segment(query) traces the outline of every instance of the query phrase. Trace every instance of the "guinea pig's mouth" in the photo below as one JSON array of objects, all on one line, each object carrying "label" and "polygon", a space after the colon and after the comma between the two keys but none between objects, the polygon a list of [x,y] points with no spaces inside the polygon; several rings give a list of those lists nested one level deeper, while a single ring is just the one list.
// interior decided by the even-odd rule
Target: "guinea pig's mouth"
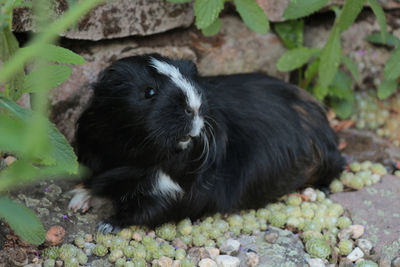
[{"label": "guinea pig's mouth", "polygon": [[189,135],[184,137],[179,141],[178,145],[178,149],[179,148],[183,150],[186,149],[189,145],[192,139]]}]

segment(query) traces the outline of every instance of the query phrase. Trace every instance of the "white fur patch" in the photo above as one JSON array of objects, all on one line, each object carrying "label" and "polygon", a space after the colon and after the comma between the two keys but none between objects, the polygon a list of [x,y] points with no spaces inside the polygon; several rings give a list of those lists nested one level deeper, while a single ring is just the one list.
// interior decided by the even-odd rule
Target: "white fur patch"
[{"label": "white fur patch", "polygon": [[181,149],[185,150],[189,145],[191,141],[191,139],[186,140],[188,141],[182,141],[178,143],[180,144],[178,144]]},{"label": "white fur patch", "polygon": [[160,61],[156,59],[152,58],[151,60],[153,65],[157,70],[158,72],[167,76],[182,90],[185,95],[187,99],[187,103],[193,110],[198,112],[201,105],[201,96],[195,88],[180,72],[178,68],[165,62]]},{"label": "white fur patch", "polygon": [[196,114],[193,120],[191,132],[190,131],[189,135],[194,137],[196,136],[199,136],[200,133],[202,128],[204,127],[204,122],[203,118]]},{"label": "white fur patch", "polygon": [[74,194],[74,195],[70,201],[69,206],[68,204],[68,209],[72,210],[76,212],[80,210],[85,213],[90,207],[90,201],[91,197],[90,193],[87,189],[81,188],[77,188],[75,189],[70,191],[70,193]]},{"label": "white fur patch", "polygon": [[170,176],[161,171],[159,171],[157,175],[157,180],[152,192],[153,194],[160,195],[165,195],[170,196],[175,199],[182,195],[184,191],[183,190],[179,185],[170,178]]}]

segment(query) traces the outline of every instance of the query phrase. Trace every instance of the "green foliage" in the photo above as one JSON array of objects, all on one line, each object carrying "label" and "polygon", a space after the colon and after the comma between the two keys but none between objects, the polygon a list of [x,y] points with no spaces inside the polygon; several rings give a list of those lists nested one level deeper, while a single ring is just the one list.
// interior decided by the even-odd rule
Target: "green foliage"
[{"label": "green foliage", "polygon": [[313,49],[305,47],[299,47],[301,48],[296,48],[288,51],[284,54],[280,58],[277,63],[277,69],[280,71],[291,71],[300,67],[307,63],[312,56],[320,52],[320,50],[318,49]]},{"label": "green foliage", "polygon": [[354,22],[358,15],[361,11],[365,0],[346,0],[342,10],[336,22],[336,26],[340,29],[340,32],[342,32],[349,28]]},{"label": "green foliage", "polygon": [[400,77],[400,47],[399,45],[393,52],[386,63],[384,70],[384,75],[385,79],[390,80],[394,80]]},{"label": "green foliage", "polygon": [[342,56],[342,61],[346,67],[350,72],[352,75],[355,81],[358,82],[359,80],[359,75],[357,66],[355,62],[350,58],[346,56]]},{"label": "green foliage", "polygon": [[[221,27],[221,22],[218,18],[220,13],[224,7],[225,0],[194,0],[195,24],[198,29],[200,29],[205,36],[209,36],[217,34]],[[266,15],[264,11],[255,0],[233,0],[237,10],[242,19],[247,26],[254,31],[261,34],[266,34],[269,30],[269,23]],[[177,3],[177,4],[191,2],[191,0],[167,0],[168,2]]]},{"label": "green foliage", "polygon": [[396,91],[398,82],[396,81],[398,80],[385,80],[383,81],[382,81],[378,88],[378,96],[380,99],[384,99],[390,96]]},{"label": "green foliage", "polygon": [[383,9],[379,3],[375,0],[368,0],[368,2],[372,9],[374,13],[377,18],[378,23],[381,29],[381,39],[384,43],[386,40],[387,35],[386,18]]},{"label": "green foliage", "polygon": [[[0,192],[4,192],[21,184],[45,178],[55,178],[66,175],[70,176],[78,173],[78,162],[72,148],[64,137],[46,117],[48,90],[61,84],[70,76],[72,69],[69,64],[84,64],[85,62],[83,58],[69,50],[49,44],[55,41],[59,33],[71,26],[101,0],[89,0],[76,3],[59,19],[44,27],[41,33],[36,35],[26,47],[19,49],[17,40],[10,30],[13,8],[25,5],[22,1],[8,0],[0,0],[0,3],[6,2],[0,11],[0,58],[4,63],[0,75],[0,85],[4,85],[5,89],[4,95],[0,97],[0,156],[4,153],[13,155],[18,159],[0,172]],[[20,237],[34,244],[40,244],[44,241],[45,232],[41,223],[30,210],[18,204],[14,203],[6,197],[0,197],[0,215]],[[24,92],[35,94],[34,101],[34,111],[21,108],[14,102],[20,98]],[[34,10],[43,21],[43,6],[48,5],[47,0],[35,2]],[[34,70],[25,76],[24,67],[27,62],[33,63]]]},{"label": "green foliage", "polygon": [[266,34],[269,30],[269,23],[266,15],[263,9],[259,6],[255,0],[234,0],[235,5],[238,12],[243,20],[247,26],[255,32],[262,34]]},{"label": "green foliage", "polygon": [[391,34],[387,33],[385,34],[385,38],[382,38],[382,32],[380,33],[373,33],[368,36],[367,36],[366,40],[374,44],[384,45],[391,46],[395,47],[400,45],[400,39]]},{"label": "green foliage", "polygon": [[20,204],[13,202],[9,198],[5,197],[0,197],[0,218],[5,219],[12,229],[23,239],[33,244],[38,245],[44,241],[45,237],[45,231],[42,224],[31,210]]},{"label": "green foliage", "polygon": [[276,23],[274,28],[276,32],[279,36],[287,48],[290,49],[298,48],[303,46],[303,37],[304,21],[302,20],[289,20],[289,21],[278,23]]},{"label": "green foliage", "polygon": [[295,1],[291,1],[287,8],[285,10],[283,14],[283,17],[287,19],[296,19],[307,16],[317,11],[323,7],[329,0],[299,0]]}]

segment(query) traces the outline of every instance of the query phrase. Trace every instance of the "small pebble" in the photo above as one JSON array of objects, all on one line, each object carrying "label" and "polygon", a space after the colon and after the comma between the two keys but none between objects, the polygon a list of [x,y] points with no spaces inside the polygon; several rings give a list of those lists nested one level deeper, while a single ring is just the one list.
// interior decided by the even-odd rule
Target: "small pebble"
[{"label": "small pebble", "polygon": [[198,264],[199,267],[217,267],[217,263],[211,259],[209,258],[205,258],[207,259],[202,259]]},{"label": "small pebble", "polygon": [[340,259],[339,267],[353,267],[354,265],[352,261],[344,257]]},{"label": "small pebble", "polygon": [[216,261],[219,267],[235,267],[239,266],[240,262],[239,258],[230,256],[228,255],[219,255],[218,257],[217,255]]},{"label": "small pebble", "polygon": [[209,254],[211,258],[211,259],[216,260],[216,257],[220,255],[220,250],[217,248],[211,247],[207,247],[205,248],[206,250]]},{"label": "small pebble", "polygon": [[58,225],[50,227],[46,234],[46,242],[52,246],[54,246],[58,245],[62,242],[65,235],[65,231],[63,227]]},{"label": "small pebble", "polygon": [[224,242],[223,243],[221,247],[220,245],[220,249],[221,253],[229,255],[237,255],[237,254],[239,251],[240,246],[240,242],[236,240],[232,239],[229,239]]},{"label": "small pebble", "polygon": [[266,241],[267,242],[271,244],[275,243],[276,241],[279,237],[278,233],[276,232],[268,232],[270,233],[266,233],[264,237]]},{"label": "small pebble", "polygon": [[4,161],[5,161],[6,165],[8,166],[12,164],[12,163],[16,161],[16,158],[12,156],[7,156]]},{"label": "small pebble", "polygon": [[252,252],[247,252],[249,253],[246,253],[247,258],[247,262],[248,266],[253,267],[258,265],[259,261],[259,257],[256,253]]},{"label": "small pebble", "polygon": [[352,230],[351,238],[352,237],[353,239],[357,239],[361,237],[364,233],[364,229],[363,225],[352,225],[348,227]]},{"label": "small pebble", "polygon": [[181,265],[181,261],[179,260],[174,260],[172,266],[173,267],[180,267]]},{"label": "small pebble", "polygon": [[365,254],[369,255],[371,250],[373,246],[371,242],[369,240],[365,239],[358,239],[356,240],[356,244]]},{"label": "small pebble", "polygon": [[392,262],[392,266],[395,267],[400,267],[400,256],[398,257],[396,257]]},{"label": "small pebble", "polygon": [[139,233],[135,232],[134,232],[132,236],[132,240],[133,238],[134,240],[139,242],[142,241],[142,237]]},{"label": "small pebble", "polygon": [[153,265],[157,266],[157,264],[161,267],[172,267],[173,265],[173,260],[170,258],[163,256],[161,257],[159,257],[161,258],[157,260],[153,260],[152,265],[155,266]]},{"label": "small pebble", "polygon": [[308,263],[310,267],[324,267],[326,266],[323,260],[318,258],[313,258],[309,260]]},{"label": "small pebble", "polygon": [[388,256],[384,256],[380,259],[379,263],[379,267],[390,267],[391,265],[391,261],[389,257]]},{"label": "small pebble", "polygon": [[85,242],[89,242],[89,243],[93,241],[93,236],[90,234],[85,234],[84,238]]},{"label": "small pebble", "polygon": [[182,249],[187,250],[187,246],[180,238],[176,238],[172,241],[172,245],[175,247],[182,248]]},{"label": "small pebble", "polygon": [[61,260],[57,260],[55,264],[57,267],[61,267],[63,265],[63,261]]},{"label": "small pebble", "polygon": [[359,259],[361,259],[364,255],[363,251],[358,247],[356,247],[351,253],[347,255],[347,258],[352,261],[354,262],[358,260]]},{"label": "small pebble", "polygon": [[351,234],[352,236],[353,230],[349,227],[347,227],[339,231],[338,236],[339,239],[342,240],[346,240],[350,239]]}]

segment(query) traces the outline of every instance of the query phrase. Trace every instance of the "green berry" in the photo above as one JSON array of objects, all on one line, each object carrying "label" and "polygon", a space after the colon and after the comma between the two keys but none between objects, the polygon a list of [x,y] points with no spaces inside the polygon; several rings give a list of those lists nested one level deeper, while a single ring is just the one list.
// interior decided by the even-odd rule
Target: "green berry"
[{"label": "green berry", "polygon": [[361,169],[361,165],[360,163],[356,161],[357,162],[352,162],[350,165],[350,167],[351,171],[355,172],[359,172]]},{"label": "green berry", "polygon": [[215,241],[211,239],[209,239],[205,242],[204,246],[207,247],[215,247],[216,245]]},{"label": "green berry", "polygon": [[321,191],[320,190],[316,190],[317,196],[317,201],[321,201],[325,199],[326,198],[325,194]]},{"label": "green berry", "polygon": [[124,258],[120,258],[116,260],[115,265],[117,267],[124,267],[126,264],[126,260]]},{"label": "green berry", "polygon": [[139,245],[135,247],[134,252],[134,258],[140,258],[145,259],[146,257],[146,252],[147,254],[146,250],[145,246],[144,246],[140,244]]},{"label": "green berry", "polygon": [[300,225],[301,222],[299,217],[289,217],[287,220],[287,224],[286,222],[287,226],[288,226],[296,228]]},{"label": "green berry", "polygon": [[213,228],[208,231],[209,237],[209,238],[214,239],[218,238],[220,236],[224,234],[217,228],[215,227]]},{"label": "green berry", "polygon": [[163,255],[170,258],[174,258],[175,256],[175,248],[171,245],[167,243],[162,243],[160,247],[160,249]]},{"label": "green berry", "polygon": [[138,258],[136,258],[132,260],[132,264],[133,262],[134,267],[146,267],[146,261],[144,259]]},{"label": "green berry", "polygon": [[43,257],[46,258],[50,259],[57,260],[59,256],[59,248],[54,246],[48,248],[43,251]]},{"label": "green berry", "polygon": [[333,234],[329,232],[325,232],[323,236],[325,240],[329,242],[332,246],[336,245],[336,236]]},{"label": "green berry", "polygon": [[372,166],[372,162],[370,161],[364,161],[363,163],[362,161],[360,168],[361,166],[361,170],[365,170],[363,171],[370,169]]},{"label": "green berry", "polygon": [[357,175],[355,176],[346,183],[344,184],[353,189],[354,189],[358,190],[363,188],[364,186],[364,180],[359,176]]},{"label": "green berry", "polygon": [[335,193],[342,192],[344,188],[344,186],[342,182],[340,180],[336,179],[332,181],[329,187],[331,192]]},{"label": "green berry", "polygon": [[186,255],[186,251],[184,249],[180,248],[176,250],[175,255],[175,259],[177,260],[181,260],[185,259]]},{"label": "green berry", "polygon": [[201,234],[197,234],[193,236],[193,243],[195,246],[199,246],[199,247],[204,245],[207,240],[207,237],[205,235]]},{"label": "green berry", "polygon": [[183,235],[190,235],[192,231],[192,224],[190,220],[191,219],[184,219],[178,223],[177,228],[178,232],[182,234]]},{"label": "green berry", "polygon": [[260,219],[263,219],[268,220],[271,214],[272,213],[268,210],[264,208],[260,208],[262,209],[258,209],[256,213],[256,217]]},{"label": "green berry", "polygon": [[79,267],[79,263],[77,259],[78,258],[72,257],[70,258],[66,258],[64,261],[64,266],[67,267]]},{"label": "green berry", "polygon": [[312,239],[323,239],[323,235],[319,232],[315,231],[304,231],[302,234],[302,238],[304,242],[306,242]]},{"label": "green berry", "polygon": [[175,239],[176,235],[176,229],[175,225],[170,223],[165,223],[167,224],[164,224],[159,227],[157,227],[155,231],[156,231],[157,236],[165,240],[171,241]]},{"label": "green berry", "polygon": [[55,265],[55,260],[50,258],[48,260],[47,258],[44,262],[44,267],[54,267]]},{"label": "green berry", "polygon": [[235,215],[230,215],[227,219],[227,220],[230,225],[230,226],[235,227],[233,226],[242,227],[243,225],[243,219],[240,215],[234,214]]},{"label": "green berry", "polygon": [[354,266],[357,267],[378,267],[378,264],[372,261],[368,260],[364,260],[359,262]]},{"label": "green berry", "polygon": [[242,227],[238,226],[232,226],[231,228],[230,226],[230,231],[236,235],[236,236],[240,235]]},{"label": "green berry", "polygon": [[320,232],[321,230],[321,225],[318,223],[314,221],[307,221],[306,220],[305,225],[303,229],[305,231],[315,231]]},{"label": "green berry", "polygon": [[65,261],[66,259],[75,257],[77,254],[78,249],[74,246],[71,244],[65,244],[61,246],[59,250],[59,256],[61,259]]},{"label": "green berry", "polygon": [[352,223],[351,219],[345,216],[341,216],[343,217],[339,217],[337,223],[338,228],[343,229],[351,225]]},{"label": "green berry", "polygon": [[326,218],[325,216],[325,220],[324,227],[328,229],[336,227],[337,221],[338,220],[337,217],[331,216],[327,216]]},{"label": "green berry", "polygon": [[382,164],[376,163],[371,166],[371,170],[374,174],[383,175],[387,174],[387,170],[386,169]]},{"label": "green berry", "polygon": [[302,208],[302,217],[306,218],[307,219],[312,219],[314,216],[314,210],[311,208],[305,207],[307,208]]},{"label": "green berry", "polygon": [[135,267],[133,262],[131,261],[126,261],[124,267]]},{"label": "green berry", "polygon": [[117,261],[118,259],[123,257],[123,251],[120,249],[116,249],[111,251],[109,256],[108,259],[112,263]]},{"label": "green berry", "polygon": [[93,254],[97,256],[101,257],[105,256],[108,252],[108,248],[101,244],[97,244],[92,250]]},{"label": "green berry", "polygon": [[201,231],[206,232],[207,232],[211,229],[213,228],[213,224],[207,221],[203,221],[200,225],[200,227]]},{"label": "green berry", "polygon": [[314,238],[315,239],[311,239],[306,242],[306,251],[312,256],[323,259],[327,258],[331,253],[331,249],[329,243],[322,239],[318,239]]},{"label": "green berry", "polygon": [[295,206],[299,206],[302,202],[302,200],[300,196],[296,195],[291,195],[287,198],[286,202],[288,205]]},{"label": "green berry", "polygon": [[213,224],[213,228],[214,227],[219,230],[219,231],[223,233],[224,232],[226,232],[229,228],[229,224],[225,221],[221,219],[220,220],[216,220]]},{"label": "green berry", "polygon": [[185,243],[187,245],[191,245],[193,241],[193,239],[192,235],[188,235],[190,236],[180,236],[180,238],[184,244]]},{"label": "green berry", "polygon": [[84,247],[85,243],[85,242],[84,238],[80,237],[76,237],[74,241],[74,243],[77,247],[82,248]]},{"label": "green berry", "polygon": [[87,255],[82,251],[80,249],[77,254],[77,257],[76,257],[80,265],[85,265],[87,263],[88,259]]},{"label": "green berry", "polygon": [[352,241],[343,239],[344,240],[340,240],[339,244],[338,242],[338,247],[341,255],[347,256],[352,250],[353,249],[353,245]]},{"label": "green berry", "polygon": [[396,170],[394,173],[395,176],[400,177],[400,170]]},{"label": "green berry", "polygon": [[133,232],[132,231],[130,228],[126,228],[122,229],[120,232],[119,231],[117,235],[122,238],[128,240],[130,240],[132,237]]},{"label": "green berry", "polygon": [[269,220],[272,226],[278,227],[280,228],[284,226],[286,222],[287,216],[282,212],[273,212],[271,215]]},{"label": "green berry", "polygon": [[185,259],[181,260],[181,262],[180,267],[195,267],[195,266],[192,262],[187,259]]},{"label": "green berry", "polygon": [[118,249],[122,249],[127,246],[128,246],[129,243],[128,240],[125,239],[118,236],[116,236],[112,239],[111,250]]},{"label": "green berry", "polygon": [[287,216],[288,217],[300,217],[302,213],[301,210],[302,209],[298,206],[288,206],[284,208],[283,211]]},{"label": "green berry", "polygon": [[133,246],[127,246],[123,248],[123,252],[126,257],[128,258],[132,258],[134,257],[135,249]]}]

